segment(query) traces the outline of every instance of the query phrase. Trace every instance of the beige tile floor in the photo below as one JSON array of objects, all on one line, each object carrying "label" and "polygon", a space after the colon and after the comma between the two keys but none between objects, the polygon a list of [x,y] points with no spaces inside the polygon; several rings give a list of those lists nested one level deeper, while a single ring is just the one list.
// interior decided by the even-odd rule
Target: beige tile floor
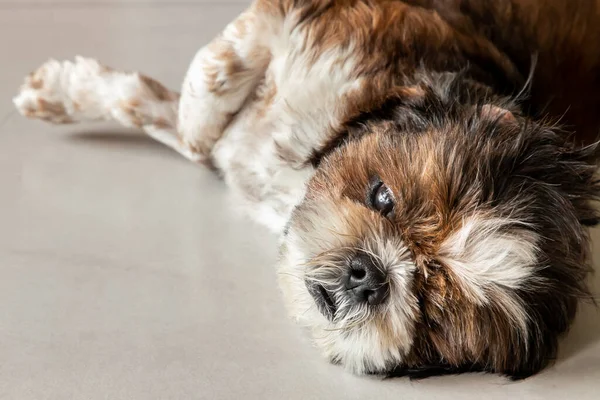
[{"label": "beige tile floor", "polygon": [[474,375],[433,379],[416,383],[355,377],[323,361],[298,328],[286,318],[275,283],[276,239],[232,212],[224,185],[211,174],[141,136],[109,125],[54,127],[22,119],[13,113],[10,99],[24,75],[50,56],[61,58],[82,54],[95,56],[114,66],[143,70],[173,86],[178,86],[192,53],[241,10],[247,1],[87,0],[0,1],[0,398],[15,400],[42,399],[444,399],[514,399],[600,399],[600,314],[586,305],[563,346],[557,365],[538,376],[516,385],[494,376]]}]

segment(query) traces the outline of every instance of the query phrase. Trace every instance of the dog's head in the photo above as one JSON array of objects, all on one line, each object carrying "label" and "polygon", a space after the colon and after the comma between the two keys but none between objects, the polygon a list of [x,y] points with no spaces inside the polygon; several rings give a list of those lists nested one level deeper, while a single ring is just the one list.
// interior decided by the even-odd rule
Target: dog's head
[{"label": "dog's head", "polygon": [[485,102],[468,100],[479,89],[452,76],[440,76],[411,88],[411,97],[394,96],[377,110],[348,124],[348,139],[324,157],[307,187],[306,196],[293,213],[282,244],[281,287],[292,315],[311,329],[315,341],[328,358],[357,373],[378,373],[416,376],[468,370],[499,372],[518,379],[540,371],[555,354],[558,336],[566,331],[576,312],[578,299],[589,295],[584,281],[589,271],[589,244],[585,226],[596,223],[596,212],[591,204],[600,189],[595,177],[595,147],[575,148],[556,128],[521,117],[513,103],[484,95]]}]

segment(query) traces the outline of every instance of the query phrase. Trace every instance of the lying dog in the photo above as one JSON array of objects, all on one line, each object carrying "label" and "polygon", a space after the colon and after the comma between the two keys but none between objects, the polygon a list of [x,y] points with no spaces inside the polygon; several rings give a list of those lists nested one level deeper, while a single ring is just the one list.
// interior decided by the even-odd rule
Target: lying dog
[{"label": "lying dog", "polygon": [[[138,127],[191,160],[214,164],[253,218],[281,235],[280,286],[292,316],[311,329],[315,342],[327,358],[356,373],[377,373],[418,377],[467,371],[489,371],[520,379],[538,372],[556,356],[558,336],[567,330],[576,313],[578,300],[591,297],[584,281],[590,271],[588,226],[596,223],[598,215],[592,204],[600,190],[595,172],[596,146],[580,146],[598,132],[600,95],[600,1],[528,0],[388,0],[258,0],[194,57],[180,96],[144,75],[117,71],[80,57],[75,63],[50,61],[28,77],[14,103],[24,115],[59,123],[110,119]],[[556,123],[562,126],[580,133],[576,138],[565,134]],[[533,76],[531,60],[537,58],[539,64]]]}]

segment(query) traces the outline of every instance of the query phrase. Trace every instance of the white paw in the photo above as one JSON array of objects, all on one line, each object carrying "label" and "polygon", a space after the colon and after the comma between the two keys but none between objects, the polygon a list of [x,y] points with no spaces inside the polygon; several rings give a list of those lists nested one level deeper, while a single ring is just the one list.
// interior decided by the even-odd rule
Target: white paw
[{"label": "white paw", "polygon": [[71,122],[71,118],[69,117],[64,105],[60,90],[56,90],[60,83],[63,67],[57,60],[50,60],[26,77],[18,95],[14,97],[13,102],[19,112],[23,115],[32,118],[37,118],[56,123],[62,123]]},{"label": "white paw", "polygon": [[98,76],[106,69],[94,60],[77,56],[75,62],[50,60],[26,77],[18,95],[14,97],[13,102],[18,111],[25,117],[36,118],[55,123],[67,123],[75,121],[77,113],[83,108],[91,109],[80,103],[86,99],[85,92],[86,88],[94,89],[94,82],[98,81]]}]

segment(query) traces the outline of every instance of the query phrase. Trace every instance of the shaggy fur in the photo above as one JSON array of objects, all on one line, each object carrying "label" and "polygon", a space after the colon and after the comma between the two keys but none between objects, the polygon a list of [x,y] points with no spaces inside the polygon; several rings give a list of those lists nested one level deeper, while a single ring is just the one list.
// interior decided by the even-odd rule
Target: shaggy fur
[{"label": "shaggy fur", "polygon": [[[555,356],[559,337],[568,329],[576,313],[578,301],[590,297],[585,281],[590,269],[588,226],[597,224],[598,215],[592,204],[600,192],[596,171],[597,146],[581,144],[594,139],[600,125],[600,48],[591,45],[600,35],[600,1],[524,0],[303,0],[258,0],[194,57],[180,96],[143,75],[112,70],[90,59],[78,58],[75,63],[50,61],[28,77],[14,103],[23,114],[57,123],[110,119],[138,127],[191,160],[214,165],[254,218],[281,235],[280,285],[291,315],[311,330],[315,342],[327,358],[354,372],[416,377],[483,370],[521,379],[542,370]],[[358,257],[384,277],[381,301],[370,303],[350,296],[347,280]],[[378,195],[383,190],[386,209],[378,208]],[[563,131],[565,127],[579,133],[575,137]]]}]

